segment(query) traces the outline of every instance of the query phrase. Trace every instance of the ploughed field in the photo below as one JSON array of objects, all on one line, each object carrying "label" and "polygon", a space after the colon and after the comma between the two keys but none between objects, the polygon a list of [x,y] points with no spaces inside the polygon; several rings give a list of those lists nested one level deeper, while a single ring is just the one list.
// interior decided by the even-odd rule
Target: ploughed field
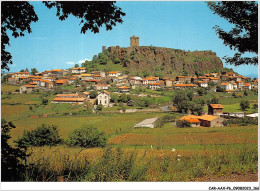
[{"label": "ploughed field", "polygon": [[[258,160],[257,146],[258,140],[258,125],[217,127],[209,128],[204,127],[194,128],[176,128],[173,123],[167,123],[161,128],[154,129],[146,128],[141,128],[135,129],[134,125],[147,118],[159,117],[166,114],[162,112],[152,113],[141,113],[121,114],[117,113],[109,114],[99,114],[83,113],[80,115],[68,115],[64,116],[63,113],[77,112],[81,112],[82,107],[73,107],[68,104],[49,104],[45,106],[41,105],[41,94],[18,94],[16,95],[11,95],[7,98],[2,96],[1,117],[8,121],[12,121],[16,128],[11,131],[11,137],[10,144],[14,145],[13,141],[23,134],[24,130],[32,130],[43,124],[50,124],[57,125],[60,134],[63,139],[68,139],[70,133],[83,125],[92,125],[102,131],[107,135],[110,147],[106,148],[96,148],[86,149],[78,147],[70,147],[65,145],[61,145],[53,147],[30,147],[27,152],[32,154],[28,158],[28,164],[32,163],[38,165],[31,168],[27,177],[28,181],[194,181],[205,180],[209,177],[214,177],[214,180],[219,180],[215,177],[226,177],[232,174],[244,175],[249,174],[254,174],[257,178]],[[42,115],[50,113],[46,118]],[[50,95],[47,99],[53,99]],[[37,109],[33,107],[38,104]],[[29,109],[31,105],[33,108]]]}]

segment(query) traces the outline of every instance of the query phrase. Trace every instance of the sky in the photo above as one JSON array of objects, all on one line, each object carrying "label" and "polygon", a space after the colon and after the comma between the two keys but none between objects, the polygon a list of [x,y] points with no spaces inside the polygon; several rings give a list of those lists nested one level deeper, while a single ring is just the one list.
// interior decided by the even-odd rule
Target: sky
[{"label": "sky", "polygon": [[10,42],[11,46],[7,48],[11,53],[13,57],[13,65],[9,65],[11,72],[16,72],[26,68],[30,69],[35,68],[39,71],[54,69],[67,69],[72,67],[76,64],[82,63],[86,59],[90,60],[96,55],[102,51],[102,46],[113,46],[130,47],[130,36],[134,35],[139,37],[139,46],[155,46],[194,51],[197,50],[211,50],[217,54],[223,61],[224,67],[233,68],[234,71],[246,76],[254,75],[258,74],[258,66],[246,65],[236,67],[232,65],[227,65],[222,58],[226,55],[233,56],[235,52],[224,45],[222,40],[218,38],[213,28],[216,24],[222,28],[227,30],[233,27],[226,20],[217,15],[213,14],[203,1],[194,2],[188,1],[155,1],[146,1],[140,2],[132,1],[128,2],[120,1],[116,3],[126,14],[123,18],[123,24],[118,23],[111,31],[106,31],[104,27],[101,28],[99,33],[95,34],[89,31],[84,34],[79,33],[81,29],[80,20],[70,15],[66,21],[60,21],[56,15],[56,9],[49,9],[43,5],[43,2],[30,2],[34,7],[39,19],[37,23],[31,23],[32,33],[28,33],[23,37],[14,38],[10,36]]}]

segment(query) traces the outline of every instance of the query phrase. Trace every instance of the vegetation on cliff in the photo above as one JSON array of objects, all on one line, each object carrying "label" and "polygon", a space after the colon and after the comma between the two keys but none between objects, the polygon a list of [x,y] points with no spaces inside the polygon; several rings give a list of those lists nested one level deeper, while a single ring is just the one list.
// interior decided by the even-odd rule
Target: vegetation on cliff
[{"label": "vegetation on cliff", "polygon": [[217,57],[215,52],[209,51],[186,51],[177,49],[163,48],[151,46],[142,46],[140,47],[130,47],[126,48],[114,47],[110,47],[104,52],[94,56],[92,61],[87,61],[81,65],[89,70],[87,71],[100,70],[108,71],[115,70],[120,70],[133,75],[146,76],[150,75],[161,76],[193,75],[202,75],[209,72],[220,72],[228,69],[223,68],[223,64],[219,57]]}]

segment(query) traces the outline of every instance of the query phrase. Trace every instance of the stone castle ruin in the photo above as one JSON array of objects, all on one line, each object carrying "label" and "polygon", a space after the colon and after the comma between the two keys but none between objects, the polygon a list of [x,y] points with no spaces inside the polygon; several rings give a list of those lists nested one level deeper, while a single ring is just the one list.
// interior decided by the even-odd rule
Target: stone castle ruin
[{"label": "stone castle ruin", "polygon": [[[130,37],[130,47],[139,47],[139,37],[137,37],[134,35]],[[115,48],[114,46],[108,47],[108,50],[111,54],[112,52],[115,53],[119,53],[120,51],[120,47],[118,44]],[[106,46],[102,46],[102,53],[104,53],[106,49]]]}]

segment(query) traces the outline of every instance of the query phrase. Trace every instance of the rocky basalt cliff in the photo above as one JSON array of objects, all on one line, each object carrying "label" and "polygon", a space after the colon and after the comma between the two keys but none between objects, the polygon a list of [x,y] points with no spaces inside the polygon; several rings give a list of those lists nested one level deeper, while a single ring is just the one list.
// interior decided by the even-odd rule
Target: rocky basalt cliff
[{"label": "rocky basalt cliff", "polygon": [[216,53],[211,51],[193,51],[193,52],[176,49],[156,47],[150,46],[145,46],[122,48],[118,46],[116,47],[110,47],[105,51],[108,56],[111,60],[120,59],[120,63],[125,67],[127,67],[130,73],[136,73],[146,71],[152,74],[157,73],[161,74],[165,76],[180,75],[184,74],[188,75],[199,74],[212,71],[216,71],[223,68],[223,64],[220,58],[216,56]]}]

